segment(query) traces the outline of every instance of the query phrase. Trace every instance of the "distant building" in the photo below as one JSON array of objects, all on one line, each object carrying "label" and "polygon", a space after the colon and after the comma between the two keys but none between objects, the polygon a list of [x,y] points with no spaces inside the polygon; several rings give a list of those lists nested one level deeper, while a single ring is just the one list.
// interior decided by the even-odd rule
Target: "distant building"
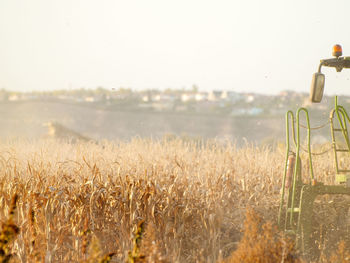
[{"label": "distant building", "polygon": [[21,98],[17,95],[15,93],[14,95],[10,95],[8,98],[9,101],[17,101]]},{"label": "distant building", "polygon": [[171,102],[175,100],[177,98],[173,95],[166,94],[160,93],[158,94],[156,94],[151,97],[152,102],[153,101],[160,102],[169,102],[169,101]]},{"label": "distant building", "polygon": [[240,100],[242,97],[239,93],[232,91],[223,91],[221,94],[220,98],[223,100],[229,101],[234,103]]},{"label": "distant building", "polygon": [[210,91],[208,95],[208,100],[211,101],[216,101],[220,100],[222,93],[222,91],[221,91],[213,90],[215,91]]},{"label": "distant building", "polygon": [[143,97],[142,95],[142,101],[145,102],[149,102],[150,99],[148,95],[144,95]]},{"label": "distant building", "polygon": [[195,94],[195,100],[198,101],[203,101],[208,99],[208,97],[207,93],[201,92],[199,92]]},{"label": "distant building", "polygon": [[250,103],[254,101],[255,100],[255,96],[252,94],[247,94],[245,98],[245,102],[248,103]]},{"label": "distant building", "polygon": [[208,95],[208,101],[221,101],[219,100],[234,102],[232,103],[239,101],[242,97],[242,95],[236,92],[232,91],[226,91],[212,90],[214,91],[210,91]]},{"label": "distant building", "polygon": [[185,93],[181,95],[181,101],[183,102],[194,101],[195,99],[195,94],[191,93]]}]

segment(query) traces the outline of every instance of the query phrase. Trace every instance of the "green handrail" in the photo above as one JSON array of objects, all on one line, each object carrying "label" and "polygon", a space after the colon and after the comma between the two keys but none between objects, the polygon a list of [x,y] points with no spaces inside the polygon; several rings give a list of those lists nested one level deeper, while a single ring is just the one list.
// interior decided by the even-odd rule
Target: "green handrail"
[{"label": "green handrail", "polygon": [[[307,141],[308,147],[309,163],[311,182],[314,180],[314,176],[312,162],[311,150],[310,137],[310,124],[308,110],[305,108],[299,108],[296,113],[297,117],[297,139],[296,158],[294,171],[293,178],[292,197],[291,202],[290,221],[290,225],[293,225],[293,221],[294,205],[297,179],[297,175],[300,165],[300,113],[303,112],[305,113],[307,124]],[[299,180],[302,178],[298,178]]]},{"label": "green handrail", "polygon": [[286,151],[285,166],[284,173],[282,181],[282,191],[280,201],[279,211],[278,218],[278,225],[282,224],[281,223],[281,219],[283,204],[285,193],[285,185],[287,169],[289,153],[290,153],[290,136],[289,132],[290,128],[290,124],[289,119],[291,119],[292,126],[291,126],[293,142],[294,142],[294,146],[296,147],[295,133],[295,129],[294,120],[295,120],[293,112],[289,110],[286,114]]},{"label": "green handrail", "polygon": [[299,108],[297,111],[297,154],[299,154],[300,146],[300,112],[302,111],[306,112],[305,113],[307,124],[307,144],[309,160],[310,177],[311,181],[314,180],[314,175],[312,161],[311,142],[311,132],[309,116],[308,111],[306,108]]},{"label": "green handrail", "polygon": [[[350,119],[344,107],[340,105],[338,105],[338,96],[335,96],[335,111],[337,115],[340,127],[341,127],[343,135],[345,139],[348,149],[350,149],[350,144],[348,136],[347,125],[346,119],[349,123],[350,121]],[[340,116],[341,114],[341,118]]]}]

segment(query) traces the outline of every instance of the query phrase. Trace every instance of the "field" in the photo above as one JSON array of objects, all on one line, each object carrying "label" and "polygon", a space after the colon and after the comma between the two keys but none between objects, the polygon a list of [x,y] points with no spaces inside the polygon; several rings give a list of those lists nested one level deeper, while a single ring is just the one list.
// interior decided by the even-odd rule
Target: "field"
[{"label": "field", "polygon": [[[282,146],[271,148],[248,145],[239,149],[229,143],[210,141],[200,143],[174,139],[160,140],[134,139],[128,142],[77,143],[71,144],[54,140],[22,141],[0,141],[0,218],[3,223],[0,241],[0,252],[13,253],[10,260],[17,262],[108,262],[108,254],[113,253],[111,262],[196,262],[238,262],[245,250],[250,254],[248,246],[258,245],[254,253],[262,251],[261,244],[268,245],[270,250],[283,249],[292,253],[283,262],[298,262],[298,254],[293,248],[291,242],[279,235],[274,227],[277,217],[285,153]],[[333,198],[327,196],[316,200],[315,229],[319,237],[317,243],[320,250],[320,262],[327,262],[331,258],[337,260],[334,253],[337,249],[345,255],[345,247],[349,248],[350,224],[349,216],[341,226],[336,222],[339,203]],[[334,173],[332,153],[314,159],[315,173],[318,180],[327,183],[334,183]],[[272,252],[260,256],[249,262],[274,262]],[[4,232],[10,240],[10,246],[4,240]],[[307,175],[307,165],[303,165],[303,172]],[[337,240],[332,238],[331,231],[336,233]],[[341,199],[344,204],[349,205],[349,200]],[[277,256],[282,256],[281,251],[274,251]],[[18,201],[12,199],[17,193]],[[243,225],[247,214],[247,224]],[[256,240],[249,240],[250,236]]]}]

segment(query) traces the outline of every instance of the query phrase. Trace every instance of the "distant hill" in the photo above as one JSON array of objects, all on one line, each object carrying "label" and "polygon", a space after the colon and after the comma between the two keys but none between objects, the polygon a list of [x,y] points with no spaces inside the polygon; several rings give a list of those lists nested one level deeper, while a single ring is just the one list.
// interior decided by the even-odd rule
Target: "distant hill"
[{"label": "distant hill", "polygon": [[[19,101],[21,102],[0,103],[0,138],[13,138],[17,137],[36,138],[47,136],[48,130],[42,123],[50,123],[58,137],[65,136],[64,133],[70,134],[70,136],[88,140],[90,137],[97,140],[104,139],[129,139],[136,136],[155,138],[161,138],[169,134],[181,136],[186,136],[206,139],[211,138],[216,138],[220,140],[230,140],[242,144],[246,141],[262,143],[272,143],[278,141],[284,141],[285,128],[284,111],[276,115],[248,116],[236,116],[221,114],[207,114],[183,112],[157,112],[137,110],[125,110],[121,109],[109,110],[102,109],[93,105],[81,105],[77,103],[64,103],[52,101]],[[316,126],[328,120],[328,109],[321,111],[311,111],[311,124]],[[329,129],[325,127],[320,133],[313,137],[320,141],[328,139]],[[64,131],[63,136],[60,131]]]},{"label": "distant hill", "polygon": [[281,138],[283,131],[283,119],[279,118],[265,118],[263,119],[251,117],[231,117],[216,115],[187,114],[175,113],[163,113],[132,111],[106,111],[89,107],[84,107],[72,104],[65,104],[54,102],[35,102],[0,103],[0,110],[2,118],[0,118],[0,138],[7,138],[21,137],[30,138],[38,138],[48,135],[47,127],[43,126],[44,123],[50,123],[50,128],[55,127],[54,133],[61,137],[60,130],[56,127],[65,127],[67,133],[75,136],[79,134],[83,138],[106,139],[129,139],[136,136],[147,137],[160,138],[168,134],[193,136],[205,138],[214,138],[235,140],[239,141],[245,138],[250,141],[261,141],[267,137]]}]

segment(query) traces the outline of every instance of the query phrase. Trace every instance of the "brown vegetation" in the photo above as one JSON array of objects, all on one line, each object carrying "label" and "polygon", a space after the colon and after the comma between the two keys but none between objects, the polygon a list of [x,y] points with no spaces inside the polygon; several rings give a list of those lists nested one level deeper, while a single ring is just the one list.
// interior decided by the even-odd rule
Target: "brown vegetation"
[{"label": "brown vegetation", "polygon": [[244,234],[237,248],[228,259],[225,260],[224,263],[238,263],[242,262],[249,263],[268,263],[281,262],[292,263],[303,262],[298,256],[292,240],[282,235],[271,222],[263,222],[262,217],[251,210],[248,210],[246,214],[246,218],[244,226]]},{"label": "brown vegetation", "polygon": [[[273,226],[276,221],[284,158],[284,149],[258,148],[251,146],[239,149],[229,144],[221,145],[215,142],[201,144],[174,140],[155,141],[134,139],[130,142],[77,143],[73,145],[49,140],[32,142],[20,141],[0,143],[0,221],[7,220],[11,205],[10,201],[16,192],[19,196],[14,219],[19,232],[11,247],[11,253],[16,256],[12,260],[27,262],[128,262],[215,262],[225,260],[229,262],[273,262],[269,261],[246,261],[245,254],[254,255],[253,259],[270,257],[274,259],[286,258],[284,262],[297,262],[297,255],[292,246]],[[328,155],[315,167],[317,178],[328,182],[333,180],[332,165]],[[248,213],[245,235],[243,233],[246,207],[251,207],[263,216],[253,220],[253,215]],[[345,240],[342,255],[346,260],[349,242]],[[267,250],[259,240],[264,240],[268,246]],[[324,258],[328,257],[325,248]]]}]

